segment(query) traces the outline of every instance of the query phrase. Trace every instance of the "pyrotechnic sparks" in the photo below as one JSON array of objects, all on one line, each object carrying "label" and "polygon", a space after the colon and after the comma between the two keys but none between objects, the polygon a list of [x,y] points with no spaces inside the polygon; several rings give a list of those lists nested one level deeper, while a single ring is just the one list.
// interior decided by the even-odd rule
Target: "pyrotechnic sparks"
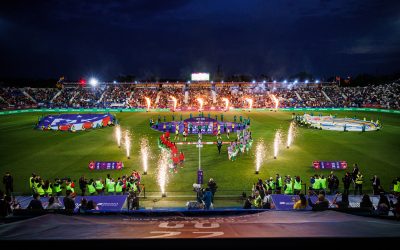
[{"label": "pyrotechnic sparks", "polygon": [[197,98],[197,100],[200,106],[199,110],[202,110],[203,108],[203,104],[204,102],[202,98]]},{"label": "pyrotechnic sparks", "polygon": [[279,106],[279,102],[278,98],[276,98],[274,94],[271,94],[271,98],[275,104],[275,110],[277,110]]},{"label": "pyrotechnic sparks", "polygon": [[173,100],[174,104],[174,112],[176,109],[177,103],[177,99],[173,96],[171,96],[169,97]]},{"label": "pyrotechnic sparks", "polygon": [[160,187],[161,193],[162,193],[162,197],[165,197],[166,195],[166,190],[165,190],[167,182],[168,182],[168,169],[170,164],[169,159],[170,154],[167,150],[163,149],[162,149],[160,157],[158,163],[158,171],[157,180]]},{"label": "pyrotechnic sparks", "polygon": [[147,138],[142,138],[141,143],[141,151],[142,161],[144,173],[145,175],[147,174],[148,166],[148,161],[150,149],[149,151],[148,141]]},{"label": "pyrotechnic sparks", "polygon": [[276,132],[274,140],[274,159],[277,159],[278,151],[279,153],[280,139],[281,135],[279,130],[277,131]]},{"label": "pyrotechnic sparks", "polygon": [[150,98],[146,97],[145,98],[147,105],[147,111],[149,111],[150,110],[151,102]]},{"label": "pyrotechnic sparks", "polygon": [[222,99],[225,103],[225,110],[229,110],[229,102],[228,98],[222,98]]},{"label": "pyrotechnic sparks", "polygon": [[294,135],[294,122],[291,122],[290,125],[288,132],[287,143],[287,147],[288,149],[291,145],[293,141]]},{"label": "pyrotechnic sparks", "polygon": [[258,142],[256,149],[256,160],[255,158],[256,166],[256,172],[254,173],[258,174],[264,158],[265,158],[265,147],[263,142],[262,140]]},{"label": "pyrotechnic sparks", "polygon": [[247,98],[246,100],[249,104],[249,108],[251,111],[253,104],[253,100],[251,98]]},{"label": "pyrotechnic sparks", "polygon": [[128,129],[125,133],[125,138],[124,136],[125,141],[125,145],[126,153],[127,158],[130,159],[131,144],[131,140]]},{"label": "pyrotechnic sparks", "polygon": [[118,147],[121,147],[121,140],[122,136],[121,132],[121,128],[118,124],[115,128],[115,135],[117,142]]}]

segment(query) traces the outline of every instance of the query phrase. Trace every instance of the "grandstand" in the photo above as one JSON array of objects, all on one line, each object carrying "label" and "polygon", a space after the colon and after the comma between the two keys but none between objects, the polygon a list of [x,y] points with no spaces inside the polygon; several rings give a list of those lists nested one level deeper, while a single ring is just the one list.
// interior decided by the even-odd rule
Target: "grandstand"
[{"label": "grandstand", "polygon": [[252,98],[254,102],[253,108],[270,108],[274,106],[269,94],[275,94],[280,101],[280,107],[313,108],[344,107],[364,107],[388,109],[400,109],[400,83],[396,82],[380,85],[370,85],[363,87],[341,87],[334,83],[325,82],[315,83],[310,83],[260,82],[197,82],[190,83],[178,82],[174,83],[164,82],[134,83],[102,83],[95,87],[82,85],[76,82],[64,83],[62,89],[50,88],[0,88],[0,108],[4,110],[15,109],[21,109],[30,107],[41,108],[108,108],[112,107],[127,108],[146,107],[144,96],[150,98],[153,108],[168,108],[172,106],[170,97],[174,96],[178,101],[177,108],[186,107],[198,108],[197,98],[203,98],[205,110],[223,108],[225,104],[221,98],[228,98],[231,108],[246,108],[246,98]]}]

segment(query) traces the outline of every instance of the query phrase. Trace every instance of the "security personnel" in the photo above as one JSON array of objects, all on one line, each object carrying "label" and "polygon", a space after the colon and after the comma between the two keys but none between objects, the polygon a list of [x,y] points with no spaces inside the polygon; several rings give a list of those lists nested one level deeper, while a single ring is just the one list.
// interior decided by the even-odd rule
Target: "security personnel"
[{"label": "security personnel", "polygon": [[50,183],[49,183],[46,190],[45,191],[47,196],[51,196],[53,192],[52,187],[53,185]]},{"label": "security personnel", "polygon": [[286,182],[284,194],[289,195],[293,195],[293,183],[291,179],[287,179]]},{"label": "security personnel", "polygon": [[33,193],[33,189],[34,185],[33,187],[34,181],[35,177],[36,179],[36,174],[34,173],[32,173],[32,175],[29,179],[29,183],[30,191],[31,189]]},{"label": "security personnel", "polygon": [[109,194],[112,193],[110,194],[114,194],[115,190],[115,183],[113,179],[111,179],[108,184],[107,186],[107,190]]},{"label": "security personnel", "polygon": [[275,190],[276,186],[275,188],[275,183],[273,179],[273,177],[270,177],[269,181],[268,185],[269,183],[269,189],[271,190]]},{"label": "security personnel", "polygon": [[36,187],[36,190],[38,194],[42,197],[45,195],[45,191],[44,191],[42,183],[38,183]]},{"label": "security personnel", "polygon": [[295,195],[299,195],[301,191],[302,187],[302,182],[300,178],[300,176],[297,176],[294,181],[294,193]]},{"label": "security personnel", "polygon": [[95,188],[93,179],[91,179],[87,185],[88,190],[90,195],[94,195],[96,192],[96,188]]},{"label": "security personnel", "polygon": [[110,174],[107,174],[107,177],[105,178],[105,182],[106,188],[111,179]]},{"label": "security personnel", "polygon": [[99,179],[95,181],[95,187],[98,194],[102,194],[102,193],[104,189],[104,185],[101,180],[100,177]]},{"label": "security personnel", "polygon": [[253,202],[255,208],[257,209],[261,209],[262,207],[262,199],[259,193],[260,192],[256,192],[256,197]]},{"label": "security personnel", "polygon": [[317,175],[316,174],[314,180],[315,178],[315,180],[313,184],[312,189],[315,191],[319,191],[321,188],[321,184],[320,177]]},{"label": "security personnel", "polygon": [[66,190],[70,190],[73,194],[74,193],[74,189],[72,185],[73,181],[72,183],[71,179],[68,179],[66,183]]},{"label": "security personnel", "polygon": [[122,178],[118,178],[115,188],[115,190],[117,194],[121,194],[123,191],[123,183],[121,179]]},{"label": "security personnel", "polygon": [[355,186],[354,195],[358,194],[357,193],[357,190],[359,190],[359,195],[362,195],[362,188],[363,180],[363,176],[360,171],[359,171],[356,177],[355,182]]},{"label": "security personnel", "polygon": [[61,182],[59,178],[57,178],[56,177],[55,182],[53,185],[53,191],[57,196],[61,196],[62,192]]},{"label": "security personnel", "polygon": [[281,190],[283,186],[282,179],[279,175],[280,174],[276,174],[276,182],[275,180],[276,186],[275,193],[277,194],[281,194]]}]

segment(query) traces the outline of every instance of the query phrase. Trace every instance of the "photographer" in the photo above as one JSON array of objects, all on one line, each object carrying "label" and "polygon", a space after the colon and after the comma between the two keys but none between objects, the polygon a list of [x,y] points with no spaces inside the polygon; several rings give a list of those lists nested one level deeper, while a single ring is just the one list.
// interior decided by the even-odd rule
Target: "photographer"
[{"label": "photographer", "polygon": [[[336,208],[343,209],[349,208],[349,201],[348,194],[342,194],[338,192],[337,192],[331,206],[332,208]],[[337,199],[340,195],[341,197],[341,201],[337,201]]]},{"label": "photographer", "polygon": [[329,202],[322,193],[318,195],[318,200],[314,203],[312,202],[310,196],[313,194],[310,192],[308,200],[308,204],[311,206],[313,211],[321,211],[325,210],[329,208]]},{"label": "photographer", "polygon": [[129,192],[128,201],[128,210],[138,210],[139,208],[139,198],[136,192],[132,191]]}]

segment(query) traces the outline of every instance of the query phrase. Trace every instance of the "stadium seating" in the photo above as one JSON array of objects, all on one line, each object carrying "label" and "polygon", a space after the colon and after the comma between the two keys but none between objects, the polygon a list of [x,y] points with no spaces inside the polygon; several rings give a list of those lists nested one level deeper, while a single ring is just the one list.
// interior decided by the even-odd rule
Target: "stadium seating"
[{"label": "stadium seating", "polygon": [[[185,85],[184,83],[171,84],[167,83],[159,84],[154,83],[141,85],[133,84],[103,84],[98,87],[94,88],[88,86],[84,87],[76,84],[66,84],[63,89],[49,88],[9,88],[0,88],[0,109],[21,109],[31,107],[62,108],[108,108],[112,107],[129,108],[147,107],[145,97],[151,98],[151,108],[173,108],[172,95],[177,99],[177,108],[186,107],[199,108],[198,98],[203,98],[205,109],[222,108],[226,105],[222,98],[228,98],[231,107],[238,108],[248,108],[247,98],[253,98],[253,108],[270,108],[275,106],[270,96],[273,93],[280,101],[280,107],[312,107],[316,108],[337,107],[365,107],[389,109],[400,109],[400,83],[394,82],[382,85],[368,85],[364,87],[340,87],[336,85],[323,86],[319,85],[292,85],[269,88],[258,85],[244,84],[228,84],[216,86],[210,83]],[[187,100],[184,94],[188,95]]]}]

